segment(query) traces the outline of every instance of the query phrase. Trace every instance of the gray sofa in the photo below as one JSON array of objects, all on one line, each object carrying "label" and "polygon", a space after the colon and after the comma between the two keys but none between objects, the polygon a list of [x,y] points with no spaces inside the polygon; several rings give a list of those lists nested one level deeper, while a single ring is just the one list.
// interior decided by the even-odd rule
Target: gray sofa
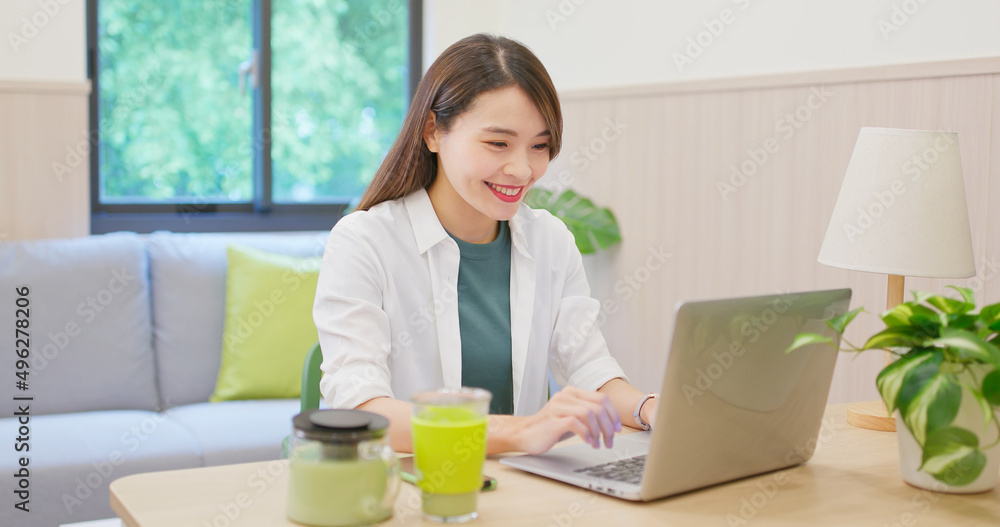
[{"label": "gray sofa", "polygon": [[[111,517],[108,488],[110,481],[134,473],[276,459],[280,456],[280,440],[290,432],[292,416],[298,412],[298,400],[268,400],[207,402],[214,388],[220,362],[224,320],[227,245],[236,244],[295,256],[322,255],[327,232],[283,234],[184,234],[160,232],[147,235],[120,233],[75,239],[0,243],[0,350],[0,444],[4,445],[0,460],[4,492],[0,493],[0,526],[47,526]],[[25,313],[16,314],[19,288],[28,287],[30,369],[25,390],[19,390],[15,349],[16,325]],[[23,500],[14,491],[26,486],[27,512],[15,507]]]}]

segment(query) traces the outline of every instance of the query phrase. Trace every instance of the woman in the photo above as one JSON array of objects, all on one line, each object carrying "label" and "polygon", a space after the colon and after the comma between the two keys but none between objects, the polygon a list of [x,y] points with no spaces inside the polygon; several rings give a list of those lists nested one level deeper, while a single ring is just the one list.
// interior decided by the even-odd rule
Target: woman
[{"label": "woman", "polygon": [[[506,38],[475,34],[452,45],[435,61],[421,81],[401,131],[354,212],[339,221],[330,234],[317,290],[314,316],[324,354],[321,391],[331,408],[357,408],[388,416],[390,443],[396,451],[410,451],[410,395],[439,387],[478,386],[493,392],[487,452],[522,451],[541,454],[566,435],[577,434],[597,449],[602,439],[608,447],[622,423],[645,429],[655,416],[656,399],[630,386],[596,326],[600,304],[590,297],[580,255],[567,228],[549,213],[520,206],[526,192],[542,175],[561,147],[562,119],[557,95],[545,68],[527,48]],[[547,368],[564,389],[547,398]]]}]

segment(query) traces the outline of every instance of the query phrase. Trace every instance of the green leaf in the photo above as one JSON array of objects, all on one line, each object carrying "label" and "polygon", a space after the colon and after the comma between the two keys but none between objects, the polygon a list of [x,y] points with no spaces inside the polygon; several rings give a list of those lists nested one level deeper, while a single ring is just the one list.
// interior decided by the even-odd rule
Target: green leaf
[{"label": "green leaf", "polygon": [[943,427],[927,434],[926,441],[923,445],[923,454],[921,470],[930,474],[943,483],[954,486],[961,486],[970,484],[981,474],[986,462],[986,457],[979,449],[979,441],[975,434],[965,429],[956,427]]},{"label": "green leaf", "polygon": [[963,314],[953,314],[951,315],[947,315],[947,326],[952,328],[967,329],[974,327],[979,318],[973,315]]},{"label": "green leaf", "polygon": [[974,309],[975,305],[974,293],[971,289],[957,286],[950,285],[946,287],[953,289],[958,292],[962,297],[965,307],[966,312]]},{"label": "green leaf", "polygon": [[532,187],[528,192],[525,198],[524,204],[535,209],[545,209],[554,199],[554,193],[550,190],[538,187]]},{"label": "green leaf", "polygon": [[906,303],[901,303],[893,308],[884,312],[879,315],[887,327],[905,326],[910,324],[910,318],[914,315],[913,305]]},{"label": "green leaf", "polygon": [[945,315],[940,314],[926,308],[922,308],[927,310],[932,315],[918,314],[914,314],[910,320],[912,326],[921,330],[917,333],[922,335],[926,338],[935,338],[940,336],[940,330],[946,323]]},{"label": "green leaf", "polygon": [[988,426],[992,420],[994,415],[994,412],[990,404],[979,389],[970,389],[970,390],[979,406],[984,418],[984,425]]},{"label": "green leaf", "polygon": [[991,326],[995,324],[999,327],[995,328],[990,329],[1000,330],[1000,303],[998,303],[983,307],[979,314],[979,318],[983,322],[985,326]]},{"label": "green leaf", "polygon": [[826,322],[827,326],[829,327],[839,334],[843,333],[846,327],[860,312],[864,311],[864,307],[859,307],[859,308],[852,310],[831,319]]},{"label": "green leaf", "polygon": [[994,369],[993,371],[986,375],[982,383],[982,392],[985,399],[993,406],[1000,406],[1000,370]]},{"label": "green leaf", "polygon": [[932,431],[949,425],[957,414],[961,399],[961,386],[953,380],[951,376],[940,372],[943,355],[940,351],[935,351],[932,358],[911,369],[904,377],[897,401],[903,419],[919,443],[923,444],[927,434]]},{"label": "green leaf", "polygon": [[926,302],[946,314],[959,314],[967,312],[975,306],[970,306],[964,302],[938,295],[932,295],[925,299]]},{"label": "green leaf", "polygon": [[934,345],[945,346],[958,352],[960,358],[1000,366],[1000,349],[995,345],[985,341],[973,333],[964,330],[953,328],[942,328],[940,337],[929,342]]},{"label": "green leaf", "polygon": [[785,351],[785,353],[789,353],[801,347],[813,344],[824,343],[834,346],[832,339],[823,335],[815,333],[801,333],[796,335],[793,342]]},{"label": "green leaf", "polygon": [[943,324],[947,321],[942,314],[925,306],[915,303],[902,303],[889,310],[883,312],[880,316],[887,326],[897,326],[915,324],[914,318],[928,319],[935,322],[938,326]]},{"label": "green leaf", "polygon": [[922,303],[934,295],[928,292],[918,291],[913,291],[914,303],[918,304]]},{"label": "green leaf", "polygon": [[879,349],[903,347],[922,347],[927,337],[928,336],[918,329],[910,326],[902,326],[898,327],[890,327],[872,336],[864,345],[861,349],[865,350],[872,349]]},{"label": "green leaf", "polygon": [[562,221],[574,236],[578,248],[582,254],[593,253],[600,249],[605,249],[621,241],[619,226],[612,212],[606,208],[599,208],[590,200],[577,194],[568,188],[556,197],[552,191],[533,187],[528,193],[525,203],[530,207],[547,210]]},{"label": "green leaf", "polygon": [[882,370],[877,377],[876,382],[877,387],[890,413],[898,407],[897,400],[904,379],[907,373],[925,362],[934,358],[934,352],[920,352],[916,353],[910,353],[891,363]]}]

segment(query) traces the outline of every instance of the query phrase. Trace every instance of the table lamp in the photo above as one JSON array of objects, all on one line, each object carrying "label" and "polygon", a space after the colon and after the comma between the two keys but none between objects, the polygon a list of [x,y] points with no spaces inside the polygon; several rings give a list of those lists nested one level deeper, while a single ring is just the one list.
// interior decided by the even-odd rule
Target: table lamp
[{"label": "table lamp", "polygon": [[[976,275],[957,133],[865,127],[861,129],[817,261],[829,266],[888,275],[886,308],[891,309],[903,301],[905,276],[940,278],[964,278]],[[848,423],[867,429],[895,431],[895,421],[881,401],[852,404],[848,410]],[[885,352],[885,365],[891,362],[892,354]]]}]

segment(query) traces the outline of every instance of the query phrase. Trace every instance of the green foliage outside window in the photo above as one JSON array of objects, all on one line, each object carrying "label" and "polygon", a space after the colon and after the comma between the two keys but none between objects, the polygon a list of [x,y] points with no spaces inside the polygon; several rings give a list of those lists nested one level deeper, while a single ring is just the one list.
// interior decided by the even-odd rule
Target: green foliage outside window
[{"label": "green foliage outside window", "polygon": [[[199,202],[248,202],[253,200],[253,156],[262,143],[253,139],[251,90],[240,92],[238,66],[252,55],[251,0],[140,2],[133,0],[98,0],[100,172],[100,194],[103,203]],[[362,192],[399,130],[407,101],[407,3],[403,0],[282,0],[273,2],[271,25],[272,66],[271,129],[262,133],[271,140],[273,201],[284,203],[346,201]]]}]

